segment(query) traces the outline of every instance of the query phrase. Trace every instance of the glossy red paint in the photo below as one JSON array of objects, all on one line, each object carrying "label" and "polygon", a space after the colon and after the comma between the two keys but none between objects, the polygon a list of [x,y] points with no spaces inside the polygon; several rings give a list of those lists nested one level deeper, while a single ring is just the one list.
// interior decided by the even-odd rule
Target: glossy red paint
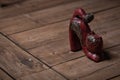
[{"label": "glossy red paint", "polygon": [[73,16],[70,21],[69,31],[69,35],[70,45],[71,51],[74,51],[83,50],[86,56],[90,59],[96,62],[97,62],[101,61],[105,59],[103,51],[103,42],[102,37],[96,34],[95,32],[91,31],[90,27],[89,27],[88,23],[92,21],[94,17],[92,14],[87,14],[84,10],[80,8],[81,9],[76,9],[74,12]]}]

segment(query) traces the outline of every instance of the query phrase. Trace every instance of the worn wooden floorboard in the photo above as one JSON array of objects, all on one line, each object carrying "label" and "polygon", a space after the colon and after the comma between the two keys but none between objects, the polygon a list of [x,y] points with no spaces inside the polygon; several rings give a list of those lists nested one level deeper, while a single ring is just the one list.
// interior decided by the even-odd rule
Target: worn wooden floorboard
[{"label": "worn wooden floorboard", "polygon": [[[57,39],[61,37],[61,38],[65,38],[67,39],[68,34],[69,20],[65,20],[67,21],[64,21],[57,23],[45,26],[45,27],[34,29],[27,31],[11,35],[10,36],[12,39],[13,37],[13,40],[17,42],[23,47],[27,49],[36,47],[40,45],[41,46],[43,42],[44,45],[46,41],[48,42],[52,40],[56,41],[55,40],[56,37]],[[116,15],[120,12],[119,8],[120,10],[120,7],[113,9],[103,12],[99,13],[101,14],[96,14],[95,17],[96,20],[93,21],[93,23],[90,23],[92,30],[98,31],[96,32],[100,34],[101,32],[102,34],[105,33],[103,34],[109,33],[109,29],[111,31],[119,29],[119,25],[120,19],[119,15]],[[114,12],[111,14],[109,14],[109,12]],[[116,17],[113,17],[114,16]],[[25,36],[22,36],[23,35]]]},{"label": "worn wooden floorboard", "polygon": [[[106,0],[102,1],[98,0],[94,0],[90,1],[86,0],[53,0],[51,3],[51,0],[27,0],[25,1],[20,3],[16,3],[15,5],[2,8],[0,8],[0,64],[0,80],[14,80],[12,79],[21,80],[57,80],[68,80],[66,79],[73,80],[107,80],[105,79],[112,80],[119,80],[120,78],[120,69],[119,71],[120,63],[120,40],[120,36],[119,38],[120,32],[120,15],[119,17],[120,9],[120,2],[119,0],[113,1],[115,0]],[[87,12],[91,12],[95,13],[95,19],[90,23],[91,29],[103,37],[104,45],[104,51],[109,54],[110,58],[111,59],[98,63],[96,63],[90,60],[86,57],[82,51],[75,52],[71,52],[69,47],[68,32],[69,24],[69,20],[73,13],[74,9],[80,7],[84,8]]]},{"label": "worn wooden floorboard", "polygon": [[[20,16],[11,17],[6,19],[6,18],[0,20],[0,26],[1,24],[0,28],[0,32],[3,32],[5,34],[11,34],[16,32],[20,32],[26,30],[38,27],[41,25],[37,25],[33,20],[31,20],[25,16],[24,15],[20,15]],[[44,0],[37,2],[39,1],[37,0],[36,1],[32,0],[28,1],[30,0],[26,1],[26,3],[20,4],[23,9],[22,10],[24,11],[22,11],[19,9],[18,9],[11,11],[11,15],[12,13],[13,15],[18,13],[20,12],[24,13],[22,12],[29,10],[27,9],[28,7],[31,11],[32,10],[31,7],[34,7],[33,5],[37,6],[36,7],[40,7],[38,6],[40,3],[39,2],[41,2],[43,4],[39,6],[41,7],[39,8],[43,8],[41,6],[45,7],[43,6],[45,6],[44,3],[45,3],[49,0]],[[59,3],[63,4],[67,2],[68,1],[69,2],[73,0],[68,0],[70,1],[66,0],[67,1],[61,0],[63,1],[59,0],[60,1],[55,0],[53,1],[51,1],[53,2],[48,4],[52,4],[50,5],[54,4],[58,5],[56,4]],[[11,10],[13,9],[9,9],[11,8],[9,6],[7,10],[6,9],[7,8],[4,9],[4,7],[1,11],[0,9],[1,13],[1,14],[5,15],[6,14],[10,14],[10,12],[4,12],[5,9],[7,11]],[[47,6],[51,7],[48,5],[47,5]],[[15,8],[14,5],[13,7]],[[35,4],[39,4],[37,5]],[[26,7],[27,5],[27,8]],[[24,10],[25,9],[27,10]],[[17,10],[19,11],[16,11]],[[14,14],[13,13],[14,11]]]},{"label": "worn wooden floorboard", "polygon": [[[35,58],[33,57],[29,54],[21,49],[13,43],[8,39],[2,35],[0,33],[0,46],[1,44],[0,49],[0,67],[5,70],[8,74],[12,76],[13,77],[11,78],[9,76],[2,71],[0,69],[0,80],[14,80],[12,79],[13,78],[17,80],[24,80],[27,78],[30,80],[34,80],[32,79],[39,80],[39,79],[46,80],[50,79],[53,80],[67,80],[64,77],[54,71],[50,69],[44,64],[39,61]],[[21,77],[24,77],[25,75],[27,77],[24,78],[21,79]],[[30,76],[28,78],[27,76],[27,75]]]},{"label": "worn wooden floorboard", "polygon": [[36,73],[26,76],[20,78],[17,80],[67,80],[61,76],[57,73],[52,70],[46,70],[41,72]]},{"label": "worn wooden floorboard", "polygon": [[[30,13],[29,16],[34,20],[40,23],[41,24],[45,24],[61,21],[66,19],[70,19],[70,18],[72,15],[73,11],[77,8],[82,8],[86,10],[88,12],[98,12],[102,10],[112,8],[117,6],[120,6],[120,5],[119,5],[120,1],[116,2],[111,0],[112,1],[104,0],[105,1],[93,0],[92,2],[87,0],[79,0],[79,1],[68,4],[62,5],[47,9],[43,10]],[[105,4],[108,3],[108,5]],[[100,4],[97,4],[98,3]]]},{"label": "worn wooden floorboard", "polygon": [[[60,39],[62,40],[57,40],[53,42],[47,44],[43,46],[42,46],[29,50],[32,54],[41,59],[50,65],[54,65],[62,63],[66,61],[81,57],[82,55],[83,57],[83,53],[79,52],[73,53],[69,51],[70,49],[69,50],[69,45],[67,41],[69,39],[64,40],[66,39]],[[116,36],[116,34],[114,34],[114,32],[110,32],[112,33],[108,33],[107,35],[103,36],[104,40],[104,48],[108,48],[113,46],[120,45],[119,40],[120,38],[119,37],[112,37],[113,38],[115,39],[109,40],[106,39],[111,39],[110,35],[109,37],[108,34],[110,34],[112,36]],[[119,33],[120,30],[119,30],[117,31],[116,32],[117,33]],[[120,34],[117,35],[118,36],[120,35]]]},{"label": "worn wooden floorboard", "polygon": [[109,80],[120,80],[120,76],[116,76],[118,77],[115,77]]},{"label": "worn wooden floorboard", "polygon": [[[41,46],[49,43],[52,41],[54,42],[56,39],[58,40],[62,38],[65,39],[63,38],[67,37],[68,33],[68,23],[70,22],[66,21],[64,21],[62,22],[50,25],[40,28],[39,28],[32,30],[16,34],[8,36],[10,37],[10,38],[14,40],[14,41],[18,43],[23,47],[27,49],[31,49],[35,47]],[[65,32],[65,34],[61,34],[63,33]],[[25,36],[22,36],[23,35]]]},{"label": "worn wooden floorboard", "polygon": [[[100,80],[102,80],[109,79],[109,78],[114,76],[120,74],[119,68],[120,66],[119,61],[120,63],[120,58],[119,60],[120,54],[119,56],[120,49],[119,51],[120,46],[118,46],[113,48],[107,49],[107,50],[112,57],[111,56],[111,60],[106,61],[98,63],[93,62],[86,58],[85,57],[81,58],[68,62],[52,67],[54,68],[67,77],[71,80],[75,80],[73,79],[80,80],[88,80],[86,79],[90,80],[88,79],[97,80],[95,79]],[[47,80],[48,78],[52,80],[53,77],[49,78],[49,76],[53,75],[53,73],[51,73],[51,70],[49,74],[49,70],[44,71],[39,73],[32,74],[27,76],[22,77],[20,80],[27,80],[25,79],[33,80],[31,79],[39,80],[41,78],[43,80]],[[54,75],[54,79],[57,80],[59,80],[58,76]],[[45,76],[47,73],[48,75],[45,78]]]},{"label": "worn wooden floorboard", "polygon": [[[115,65],[117,63],[115,62],[120,62],[120,54],[119,56],[120,48],[119,50],[120,46],[116,46],[118,47],[115,47],[108,49],[107,50],[110,55],[112,55],[110,60],[102,61],[104,62],[96,63],[91,61],[85,57],[84,57],[74,60],[58,65],[54,67],[53,68],[57,70],[57,71],[61,73],[71,80],[77,79],[80,80],[78,79],[82,80],[80,79],[83,78],[93,74],[93,75],[98,73],[98,77],[99,75],[99,71],[103,71],[102,70],[104,71],[104,69],[111,66],[111,65]],[[120,65],[117,65],[119,66],[115,68],[117,71],[114,73],[112,73],[112,71],[108,74],[109,76],[107,77],[104,78],[109,78],[109,77],[110,75],[112,76],[116,74],[120,73],[118,70],[117,70]],[[104,80],[102,76],[101,79],[102,80]],[[88,79],[92,79],[92,77],[91,77]],[[104,73],[103,75],[105,75]]]},{"label": "worn wooden floorboard", "polygon": [[8,39],[2,35],[0,33],[0,67],[6,71],[9,73],[7,74],[9,74],[15,78],[18,78],[26,75],[30,75],[30,74],[42,71],[46,69],[47,69],[47,65],[46,67],[45,64],[43,64],[35,58],[30,55],[26,52],[21,49],[13,43]]},{"label": "worn wooden floorboard", "polygon": [[10,77],[4,72],[0,69],[0,80],[14,80]]},{"label": "worn wooden floorboard", "polygon": [[[35,29],[21,33],[16,34],[8,36],[16,42],[23,47],[27,49],[34,55],[40,59],[41,59],[48,64],[52,66],[58,64],[62,63],[66,61],[70,60],[83,56],[83,54],[75,53],[70,52],[69,46],[68,35],[68,27],[69,21],[65,21],[61,22],[53,24],[40,28]],[[118,37],[120,33],[119,25],[120,19],[116,19],[119,18],[119,14],[118,16],[119,10],[120,8],[119,7],[117,8],[106,11],[100,13],[95,15],[96,19],[97,20],[90,24],[92,29],[94,30],[102,36],[104,40],[104,48],[107,48],[118,45],[120,44],[119,41],[120,38]],[[111,12],[113,12],[113,14],[107,14]],[[103,17],[105,18],[103,19],[105,20],[101,21]],[[113,17],[114,15],[118,15],[116,16],[117,17]],[[113,20],[114,20],[112,24],[111,21]],[[103,24],[105,25],[100,25]],[[59,26],[62,25],[64,26]],[[114,12],[115,11],[117,12]],[[116,27],[113,27],[114,26]],[[31,49],[32,48],[34,49]]]},{"label": "worn wooden floorboard", "polygon": [[0,18],[4,18],[13,17],[14,16],[23,14],[28,13],[34,11],[43,9],[55,6],[62,4],[68,3],[74,1],[72,0],[51,0],[53,1],[49,0],[24,0],[20,2],[15,4],[14,6],[12,5],[7,6],[9,7],[0,8]]},{"label": "worn wooden floorboard", "polygon": [[0,25],[0,32],[1,32],[5,34],[10,34],[16,32],[22,31],[28,29],[33,28],[38,26],[36,23],[29,19],[24,16],[20,15],[20,16],[10,18],[1,20],[0,23],[1,27]]},{"label": "worn wooden floorboard", "polygon": [[[85,8],[84,9],[88,12],[97,12],[107,9],[112,8],[118,6],[120,2],[118,1],[106,0],[98,2],[100,1],[98,0],[94,0],[93,2],[86,0],[81,0],[79,1],[74,2],[66,4],[65,4],[58,6],[42,10],[36,11],[37,12],[32,12],[29,14],[21,15],[21,17],[19,16],[14,17],[0,20],[0,31],[3,32],[3,33],[8,35],[9,34],[13,34],[24,31],[29,30],[35,28],[42,27],[44,25],[50,24],[61,21],[68,19],[70,19],[70,17],[71,17],[74,10],[75,9],[79,7]],[[15,18],[18,22],[14,21]],[[28,23],[31,23],[31,25],[27,24]],[[22,22],[26,22],[27,21],[27,23],[24,23]],[[108,3],[107,5],[105,4]],[[29,18],[29,22],[28,21]],[[97,4],[98,3],[100,4]]]},{"label": "worn wooden floorboard", "polygon": [[[120,65],[120,61],[117,62],[116,60],[116,63],[112,65],[102,69],[103,70],[100,70],[94,73],[82,78],[77,79],[80,80],[78,79],[83,80],[91,80],[89,79],[94,80],[108,80],[110,78],[120,74],[120,68],[119,70]],[[120,78],[119,77],[119,79],[120,79]]]}]

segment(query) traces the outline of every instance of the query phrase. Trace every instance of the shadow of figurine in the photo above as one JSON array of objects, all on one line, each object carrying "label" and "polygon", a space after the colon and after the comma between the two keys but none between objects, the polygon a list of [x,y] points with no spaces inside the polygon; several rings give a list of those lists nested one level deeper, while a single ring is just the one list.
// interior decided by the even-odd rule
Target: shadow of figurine
[{"label": "shadow of figurine", "polygon": [[110,60],[111,59],[111,55],[109,51],[105,50],[103,50],[104,56],[105,56],[105,60]]},{"label": "shadow of figurine", "polygon": [[24,0],[0,0],[0,5],[1,7],[5,7],[16,3],[22,2]]}]

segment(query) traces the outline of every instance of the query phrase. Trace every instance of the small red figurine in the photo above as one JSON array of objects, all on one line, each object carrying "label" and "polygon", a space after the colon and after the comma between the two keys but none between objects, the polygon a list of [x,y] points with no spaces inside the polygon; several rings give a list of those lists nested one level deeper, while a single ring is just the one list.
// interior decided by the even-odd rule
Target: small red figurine
[{"label": "small red figurine", "polygon": [[79,8],[81,9],[76,9],[70,22],[69,32],[69,36],[71,51],[77,51],[83,49],[84,52],[87,57],[96,62],[98,62],[104,59],[103,48],[103,42],[102,37],[96,34],[94,33],[96,32],[91,31],[90,27],[89,27],[88,23],[92,21],[94,17],[93,14],[89,13],[86,13],[83,9]]}]

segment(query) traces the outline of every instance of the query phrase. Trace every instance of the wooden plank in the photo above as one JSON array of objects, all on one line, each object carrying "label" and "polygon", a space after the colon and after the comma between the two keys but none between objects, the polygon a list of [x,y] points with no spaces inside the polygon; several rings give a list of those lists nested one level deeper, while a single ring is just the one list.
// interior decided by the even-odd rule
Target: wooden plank
[{"label": "wooden plank", "polygon": [[[59,25],[58,24],[56,25],[55,24],[47,27],[45,27],[38,29],[34,30],[34,32],[26,34],[29,35],[25,37],[24,35],[21,39],[24,37],[26,40],[25,42],[29,42],[30,40],[31,44],[30,42],[29,47],[33,46],[36,47],[40,45],[41,46],[37,48],[32,51],[29,52],[31,52],[38,57],[38,55],[40,59],[46,59],[45,61],[45,63],[47,59],[48,63],[54,65],[52,64],[57,64],[61,62],[62,60],[62,62],[65,61],[63,57],[60,57],[60,55],[67,53],[66,57],[67,56],[69,55],[70,59],[76,57],[78,57],[82,54],[73,54],[70,52],[69,51],[69,43],[67,38],[68,34],[68,33],[62,35],[61,30],[62,32],[66,32],[67,27],[65,26],[57,27],[55,27]],[[60,25],[67,25],[67,23],[66,22],[62,22],[60,23],[59,24]],[[65,35],[66,35],[66,38],[62,36]],[[21,35],[16,36],[18,35],[14,35],[17,37]],[[13,35],[11,36],[9,37],[11,37],[15,36]],[[66,31],[62,31],[63,29]],[[41,37],[36,37],[39,36]],[[34,41],[33,39],[34,36]],[[22,40],[24,41],[24,39]],[[30,35],[32,36],[29,36]],[[32,41],[34,42],[31,42]]]},{"label": "wooden plank", "polygon": [[[21,9],[22,11],[23,9],[22,13],[24,10],[24,14],[26,10],[28,12],[38,11],[39,10],[48,8],[60,5],[69,3],[78,1],[79,0],[73,1],[75,0],[58,0],[60,1],[56,0],[51,0],[53,1],[49,0],[29,0],[25,2],[24,1],[21,5],[20,3],[19,6]],[[31,11],[31,9],[32,9],[32,10]]]},{"label": "wooden plank", "polygon": [[43,45],[41,44],[42,45],[33,49],[28,50],[32,53],[32,54],[36,56],[40,59],[47,63],[48,65],[53,66],[64,62],[72,59],[77,58],[83,55],[84,54],[78,54],[81,52],[75,52],[77,53],[70,52],[69,46],[68,39],[64,40],[66,39],[59,39],[59,37],[55,39],[55,42],[54,40],[49,42],[43,42],[44,44]]},{"label": "wooden plank", "polygon": [[[42,27],[44,25],[45,25],[57,22],[68,19],[71,17],[74,10],[75,9],[79,7],[81,7],[85,9],[86,11],[91,12],[95,12],[103,10],[109,8],[117,6],[119,4],[119,0],[118,1],[108,0],[100,1],[99,3],[99,0],[87,1],[89,0],[81,0],[76,2],[65,4],[51,8],[38,11],[28,14],[26,14],[22,17],[26,17],[30,19],[31,19],[37,23],[39,24],[37,25],[30,25],[33,27],[26,26],[23,28],[17,29],[17,28],[21,27],[17,25],[18,23],[16,24],[11,24],[17,22],[12,20],[14,19],[10,18],[2,20],[0,20],[0,25],[1,25],[0,27],[2,27],[2,29],[0,29],[0,31],[4,33],[5,34],[12,34],[28,30],[35,28]],[[19,19],[19,17],[17,17],[15,18],[19,20],[19,24],[20,24],[21,22],[23,26],[27,24],[28,23],[24,20],[23,19]],[[10,26],[6,26],[7,23]],[[19,8],[19,11],[17,13],[20,11],[21,11]],[[108,5],[105,4],[108,3]],[[22,23],[24,22],[25,22],[27,23]],[[13,12],[16,10],[12,11]],[[6,12],[9,13],[11,12]],[[98,3],[100,4],[97,4]],[[12,30],[13,29],[15,30]]]},{"label": "wooden plank", "polygon": [[94,80],[107,80],[111,77],[113,77],[120,74],[120,68],[119,70],[120,64],[120,62],[118,62],[114,64],[109,67],[107,67],[92,74],[88,76],[81,78],[77,79],[80,80],[78,79],[83,80],[91,80],[89,79]]},{"label": "wooden plank", "polygon": [[16,9],[17,11],[18,9],[17,7],[15,3],[14,5],[6,7],[2,7],[4,8],[0,7],[0,19],[4,18],[6,15],[7,14],[11,14],[9,13],[10,11],[12,15],[13,11],[15,13]]},{"label": "wooden plank", "polygon": [[36,73],[23,77],[22,77],[19,79],[17,80],[67,80],[61,76],[57,73],[49,69],[50,70],[46,70],[41,72]]},{"label": "wooden plank", "polygon": [[[79,0],[81,1],[70,3],[71,4],[62,5],[48,9],[46,9],[44,10],[31,13],[30,12],[30,17],[34,20],[38,21],[40,24],[45,24],[43,25],[50,23],[61,21],[66,19],[70,19],[70,16],[71,18],[73,12],[76,8],[80,8],[80,7],[84,9],[89,12],[95,12],[109,8],[114,7],[118,5],[119,5],[120,1],[104,0],[105,1],[93,0],[92,1],[84,0],[85,1]],[[105,4],[107,3],[108,5]]]},{"label": "wooden plank", "polygon": [[14,80],[10,77],[4,72],[0,69],[0,80]]},{"label": "wooden plank", "polygon": [[[62,38],[66,38],[67,40],[68,32],[68,28],[69,20],[65,21],[64,21],[57,23],[45,26],[41,28],[34,29],[27,31],[16,34],[10,35],[11,37],[12,38],[17,42],[23,47],[27,49],[36,47],[40,45],[45,44],[45,42],[51,42],[49,41],[54,40],[55,42],[55,38],[57,39],[61,37]],[[99,30],[100,32],[99,34],[104,32],[104,34],[108,34],[106,33],[110,30],[114,31],[112,30],[116,30],[119,29],[120,16],[116,14],[120,13],[120,7],[114,9],[112,9],[99,14],[97,15],[96,13],[96,18],[98,17],[99,19],[101,15],[101,19],[94,21],[93,20],[94,24],[93,27],[91,23],[91,28],[95,29],[94,28],[94,27],[96,28],[97,27],[98,29],[97,34]],[[110,22],[109,20],[113,19],[115,18],[115,19],[112,24],[111,20]],[[108,12],[113,12],[112,14],[108,14]],[[119,19],[116,19],[116,17],[113,17],[116,15],[117,17]],[[103,19],[102,18],[103,16],[105,20],[103,21],[102,21]],[[112,27],[115,25],[117,27]],[[101,23],[102,26],[100,26]],[[65,36],[65,37],[63,36],[64,34]],[[105,16],[108,15],[110,16]],[[99,24],[99,27],[98,25]]]},{"label": "wooden plank", "polygon": [[[68,35],[68,25],[69,21],[65,21],[54,24],[51,24],[51,25],[36,29],[24,32],[8,36],[23,47],[27,49],[34,55],[40,59],[41,59],[51,66],[62,63],[66,61],[67,61],[83,56],[83,53],[79,52],[75,53],[70,52],[69,46]],[[120,33],[119,25],[120,19],[118,21],[117,19],[113,22],[115,23],[110,23],[109,19],[110,20],[111,18],[115,19],[114,18],[113,16],[118,14],[119,12],[119,8],[114,8],[116,9],[107,10],[109,11],[102,12],[99,14],[97,15],[96,13],[96,18],[100,16],[101,16],[101,19],[104,15],[106,21],[104,21],[99,20],[95,23],[97,27],[97,23],[98,24],[105,24],[103,25],[98,27],[103,27],[103,29],[101,28],[99,30],[95,30],[97,31],[97,33],[101,34],[104,40],[104,48],[106,48],[118,45],[119,44],[119,40],[120,38],[118,37]],[[113,11],[117,11],[110,16],[105,16],[110,14],[107,13],[109,12],[115,12]],[[94,26],[93,27],[91,23],[92,28],[95,29]],[[112,27],[115,25],[116,23],[116,27]],[[102,32],[104,31],[108,33],[106,33]],[[101,31],[100,33],[98,32]],[[98,22],[100,21],[100,23]],[[119,18],[119,15],[118,16]],[[63,26],[60,26],[61,25]],[[34,49],[31,49],[32,48]]]},{"label": "wooden plank", "polygon": [[109,80],[120,80],[120,76],[118,76],[116,77]]},{"label": "wooden plank", "polygon": [[11,0],[13,1],[7,0],[0,0],[0,4],[11,4],[19,1],[21,0]]},{"label": "wooden plank", "polygon": [[[68,32],[68,21],[64,21],[59,23],[49,25],[41,28],[34,29],[27,31],[16,34],[10,35],[11,39],[13,38],[15,42],[17,42],[23,47],[27,49],[35,47],[46,44],[47,43],[51,41],[54,41],[54,39],[59,39],[61,36],[61,39],[63,35],[62,34],[64,32]],[[64,34],[64,35],[68,35],[68,33]]]},{"label": "wooden plank", "polygon": [[30,74],[42,71],[46,69],[47,69],[47,67],[35,58],[33,57],[29,54],[18,47],[13,43],[5,37],[0,34],[0,67],[6,71],[9,73],[7,74],[11,74],[11,76],[15,77],[13,78],[18,78],[26,75],[30,75]]},{"label": "wooden plank", "polygon": [[[81,80],[81,78],[88,76],[92,74],[96,74],[97,76],[97,72],[99,77],[99,71],[103,71],[102,70],[104,71],[104,68],[106,68],[110,66],[115,64],[116,62],[120,62],[120,56],[119,54],[120,50],[120,46],[117,47],[115,47],[108,49],[107,48],[108,53],[112,55],[110,60],[108,60],[98,63],[96,63],[92,61],[85,57],[84,57],[74,60],[58,65],[53,67],[54,69],[61,73],[68,78],[72,80],[76,79],[80,80],[79,79]],[[119,71],[115,72],[118,73],[119,73]],[[110,73],[113,74],[114,76],[114,73]],[[105,74],[102,75],[105,76]],[[86,80],[85,78],[84,80]]]},{"label": "wooden plank", "polygon": [[16,16],[18,17],[14,17],[6,19],[1,20],[0,23],[1,27],[0,25],[0,32],[1,32],[5,34],[10,34],[15,32],[19,32],[27,29],[33,28],[39,26],[37,24],[28,18],[27,18],[24,16]]},{"label": "wooden plank", "polygon": [[2,9],[1,7],[0,14],[0,18],[4,18],[18,15],[27,13],[38,10],[47,8],[62,4],[68,3],[74,1],[72,0],[58,0],[60,1],[56,0],[52,0],[52,3],[51,0],[26,0],[24,1],[19,2],[21,3],[16,3],[16,8],[12,8],[12,9],[8,7]]}]

